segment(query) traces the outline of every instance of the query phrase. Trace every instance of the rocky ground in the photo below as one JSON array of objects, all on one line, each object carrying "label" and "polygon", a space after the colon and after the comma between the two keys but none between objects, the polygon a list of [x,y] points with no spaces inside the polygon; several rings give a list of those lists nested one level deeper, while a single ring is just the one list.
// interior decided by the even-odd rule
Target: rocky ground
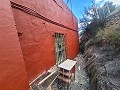
[{"label": "rocky ground", "polygon": [[78,55],[75,59],[77,62],[75,69],[76,67],[75,71],[76,69],[75,74],[75,79],[74,77],[75,81],[74,79],[69,86],[69,88],[67,89],[67,86],[69,85],[64,84],[59,82],[59,84],[58,84],[58,80],[55,80],[54,84],[53,85],[52,90],[88,90],[92,90],[90,89],[89,78],[85,69],[82,68],[85,66],[85,65],[83,61],[85,60],[81,57],[84,57],[80,54],[78,54]]},{"label": "rocky ground", "polygon": [[84,62],[82,61],[84,61],[81,54],[80,54],[74,59],[77,61],[76,68],[75,77],[75,81],[72,82],[69,90],[92,90],[90,88],[89,79],[88,74],[87,76],[86,70],[81,67],[84,67]]},{"label": "rocky ground", "polygon": [[[98,46],[94,45],[89,47],[86,51],[85,53],[87,53],[86,57],[85,57],[87,61],[87,62],[94,61],[91,64],[86,67],[87,71],[88,75],[89,73],[90,81],[90,85],[92,86],[92,90],[120,90],[120,48],[116,48],[108,44],[106,45]],[[94,56],[95,54],[96,58],[94,59],[89,60],[90,56]]]}]

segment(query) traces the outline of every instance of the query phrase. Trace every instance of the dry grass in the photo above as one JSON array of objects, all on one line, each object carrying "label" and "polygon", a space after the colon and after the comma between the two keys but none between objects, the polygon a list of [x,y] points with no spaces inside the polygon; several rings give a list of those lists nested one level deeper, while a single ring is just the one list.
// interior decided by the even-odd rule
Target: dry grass
[{"label": "dry grass", "polygon": [[101,30],[97,33],[95,38],[97,42],[101,41],[105,41],[103,42],[111,45],[118,46],[120,45],[120,28],[114,30],[110,29]]}]

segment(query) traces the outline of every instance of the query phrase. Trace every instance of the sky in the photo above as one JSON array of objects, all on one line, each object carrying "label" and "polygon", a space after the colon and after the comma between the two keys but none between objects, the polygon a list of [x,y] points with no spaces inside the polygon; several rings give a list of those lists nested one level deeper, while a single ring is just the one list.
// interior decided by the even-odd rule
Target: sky
[{"label": "sky", "polygon": [[70,4],[70,0],[69,1],[68,5],[66,2],[69,0],[64,0],[66,4],[67,4],[71,11],[71,4],[72,2],[72,11],[77,18],[80,19],[78,18],[82,17],[82,12],[84,11],[84,7],[89,6],[92,0],[71,0],[71,2]]},{"label": "sky", "polygon": [[[74,13],[74,15],[78,18],[79,21],[79,18],[82,18],[82,15],[84,13],[84,7],[89,7],[91,5],[91,1],[93,1],[93,0],[71,0],[71,3],[70,3],[70,0],[69,0],[69,3],[67,3],[68,0],[64,0],[65,2],[68,6],[70,8],[70,10],[72,10],[73,13]],[[106,1],[112,1],[114,4],[120,4],[120,0],[95,0],[95,3],[101,6],[104,4],[104,2],[106,2]],[[72,5],[72,8],[71,8],[71,5]],[[73,3],[71,4],[71,3]]]}]

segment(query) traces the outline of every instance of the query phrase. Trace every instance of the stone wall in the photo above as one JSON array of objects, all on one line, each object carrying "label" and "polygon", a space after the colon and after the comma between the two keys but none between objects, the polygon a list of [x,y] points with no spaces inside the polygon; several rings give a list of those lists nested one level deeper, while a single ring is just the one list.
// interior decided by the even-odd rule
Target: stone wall
[{"label": "stone wall", "polygon": [[111,13],[109,17],[108,16],[105,22],[105,28],[110,29],[114,29],[120,27],[120,8],[119,6],[116,10]]}]

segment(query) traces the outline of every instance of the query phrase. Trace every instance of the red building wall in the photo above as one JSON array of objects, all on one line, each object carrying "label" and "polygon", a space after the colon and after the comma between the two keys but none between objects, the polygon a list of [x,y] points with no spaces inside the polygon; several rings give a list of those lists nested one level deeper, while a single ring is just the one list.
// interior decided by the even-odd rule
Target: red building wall
[{"label": "red building wall", "polygon": [[13,14],[11,8],[11,6],[9,0],[1,0],[0,3],[0,90],[28,90],[29,88],[29,83],[27,75],[25,68],[23,57],[20,44],[18,37],[17,32],[15,25]]},{"label": "red building wall", "polygon": [[67,50],[67,58],[72,59],[78,54],[79,50],[78,38],[78,34],[77,29],[78,31],[77,20],[76,18],[67,7],[62,0],[56,0],[56,2],[53,1],[55,0],[12,0],[12,1],[27,7],[37,12],[45,17],[49,18],[49,19],[73,29],[74,30],[71,30],[61,27],[45,21],[39,18],[32,15],[26,13],[20,10],[14,8],[12,9],[14,16],[15,21],[18,32],[22,33],[21,34],[21,36],[19,38],[20,41],[23,54],[26,68],[28,75],[29,80],[30,82],[33,80],[43,72],[47,70],[54,65],[55,65],[56,62],[55,57],[55,43],[54,38],[53,36],[55,32],[60,33],[64,33],[65,35]]}]

